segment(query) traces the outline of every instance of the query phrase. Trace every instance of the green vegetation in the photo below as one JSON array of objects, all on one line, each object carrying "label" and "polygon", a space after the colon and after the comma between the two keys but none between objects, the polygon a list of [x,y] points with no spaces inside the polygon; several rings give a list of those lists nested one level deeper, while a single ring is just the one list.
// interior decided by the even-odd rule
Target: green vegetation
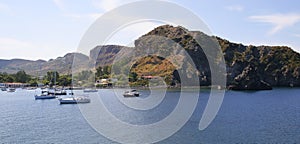
[{"label": "green vegetation", "polygon": [[105,79],[110,77],[111,73],[111,66],[105,66],[103,67],[99,66],[96,70],[96,75],[95,73],[96,77],[96,78],[101,79]]},{"label": "green vegetation", "polygon": [[38,86],[36,85],[43,83],[41,84],[52,86],[55,84],[61,86],[70,86],[72,82],[72,78],[71,75],[62,75],[60,76],[58,72],[50,71],[46,73],[48,74],[41,79],[28,75],[25,71],[21,70],[22,71],[18,71],[16,74],[0,73],[0,83],[27,83],[31,86]]},{"label": "green vegetation", "polygon": [[21,83],[28,83],[30,82],[32,78],[31,76],[26,74],[25,71],[21,70],[23,71],[19,71],[15,74],[10,74],[3,72],[5,73],[0,73],[0,83],[14,83],[12,82]]},{"label": "green vegetation", "polygon": [[83,71],[82,71],[73,77],[75,79],[73,79],[75,83],[74,82],[75,86],[91,87],[94,87],[95,80],[95,76],[93,72],[89,70],[85,70]]},{"label": "green vegetation", "polygon": [[0,73],[0,83],[9,83],[16,82],[15,77],[13,75],[9,74],[8,74],[4,72],[5,73]]}]

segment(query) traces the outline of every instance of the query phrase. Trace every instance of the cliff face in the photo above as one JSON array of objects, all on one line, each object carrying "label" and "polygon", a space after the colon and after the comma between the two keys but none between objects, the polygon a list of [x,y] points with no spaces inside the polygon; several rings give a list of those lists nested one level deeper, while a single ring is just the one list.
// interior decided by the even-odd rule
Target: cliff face
[{"label": "cliff face", "polygon": [[[211,41],[210,37],[201,32],[192,32],[182,27],[174,27],[169,25],[165,25],[156,28],[148,33],[144,35],[135,41],[135,46],[139,49],[144,49],[150,47],[154,49],[159,49],[156,51],[161,51],[161,53],[167,53],[167,58],[162,61],[168,61],[168,59],[175,59],[179,60],[179,67],[173,67],[173,69],[163,69],[163,71],[170,71],[164,73],[172,73],[173,81],[180,81],[180,77],[175,73],[183,73],[187,74],[189,73],[193,73],[191,69],[194,69],[189,65],[186,64],[189,62],[184,61],[187,57],[180,49],[183,49],[185,50],[192,60],[197,70],[197,74],[199,78],[200,86],[206,86],[210,85],[211,77],[211,73],[207,58],[207,56],[201,47],[193,37],[193,36],[198,37],[199,40],[207,41],[208,44],[210,40]],[[174,50],[170,52],[166,47],[177,47],[180,46],[180,48],[179,50]],[[160,42],[161,36],[171,41],[175,43],[167,42]],[[166,68],[169,66],[167,65],[160,67]],[[167,49],[167,52],[163,51]],[[184,79],[188,79],[186,76]],[[177,69],[175,72],[175,68]]]},{"label": "cliff face", "polygon": [[98,46],[94,48],[90,51],[90,63],[92,67],[97,67],[101,66],[110,65],[112,64],[116,56],[121,50],[123,48],[128,48],[124,46],[112,45],[105,45],[103,46]]},{"label": "cliff face", "polygon": [[[161,36],[172,40],[184,48],[192,58],[199,72],[200,82],[201,85],[210,85],[211,76],[207,58],[202,49],[203,45],[205,46],[211,38],[216,38],[224,54],[226,64],[227,76],[227,84],[229,88],[237,90],[270,89],[274,86],[300,86],[300,54],[292,50],[291,48],[283,46],[247,46],[240,44],[232,43],[218,37],[210,37],[201,32],[192,32],[180,27],[176,27],[165,25],[154,29],[140,38],[135,42],[136,46],[144,42],[142,37],[153,36]],[[201,46],[194,40],[192,36],[200,37],[201,40],[205,40]],[[174,74],[173,79],[178,79]],[[152,43],[149,40],[145,43]],[[210,50],[214,52],[214,49]]]},{"label": "cliff face", "polygon": [[[299,72],[300,66],[300,54],[292,50],[291,48],[282,46],[245,46],[241,44],[237,44],[218,38],[218,40],[224,53],[224,55],[227,67],[228,79],[228,85],[232,85],[247,86],[248,83],[243,79],[249,79],[249,75],[257,77],[257,81],[261,81],[271,86],[300,86]],[[254,72],[251,74],[249,74],[249,66]]]}]

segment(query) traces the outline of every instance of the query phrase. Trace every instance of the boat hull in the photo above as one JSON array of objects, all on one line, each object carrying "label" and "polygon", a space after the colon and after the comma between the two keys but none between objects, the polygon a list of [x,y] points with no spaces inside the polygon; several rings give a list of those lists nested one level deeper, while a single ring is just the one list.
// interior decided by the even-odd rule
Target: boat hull
[{"label": "boat hull", "polygon": [[125,97],[139,97],[139,94],[137,93],[126,93],[122,95]]},{"label": "boat hull", "polygon": [[90,99],[86,98],[63,98],[59,99],[60,104],[75,104],[86,103],[90,103]]},{"label": "boat hull", "polygon": [[57,97],[54,95],[39,95],[41,96],[36,95],[35,97],[36,101],[38,99],[53,99]]},{"label": "boat hull", "polygon": [[83,90],[83,92],[87,93],[92,92],[98,92],[98,90]]}]

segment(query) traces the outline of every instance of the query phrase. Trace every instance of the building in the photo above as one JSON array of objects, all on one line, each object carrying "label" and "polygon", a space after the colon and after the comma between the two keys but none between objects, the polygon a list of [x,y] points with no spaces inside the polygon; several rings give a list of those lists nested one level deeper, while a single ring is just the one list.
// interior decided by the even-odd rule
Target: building
[{"label": "building", "polygon": [[97,86],[102,87],[106,87],[114,85],[113,84],[113,83],[117,82],[117,79],[99,79],[101,80],[97,80],[95,84]]},{"label": "building", "polygon": [[6,87],[19,88],[26,87],[30,85],[26,83],[0,83],[0,87]]}]

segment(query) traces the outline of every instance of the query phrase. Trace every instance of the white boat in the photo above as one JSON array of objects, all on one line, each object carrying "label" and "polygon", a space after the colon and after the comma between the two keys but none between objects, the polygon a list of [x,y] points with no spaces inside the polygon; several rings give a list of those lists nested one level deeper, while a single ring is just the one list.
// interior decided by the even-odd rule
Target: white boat
[{"label": "white boat", "polygon": [[88,97],[84,96],[73,96],[75,97],[70,97],[60,98],[58,99],[61,105],[62,104],[71,104],[86,103],[90,103],[90,99]]},{"label": "white boat", "polygon": [[98,90],[96,89],[85,89],[82,91],[86,93],[91,92],[98,92]]},{"label": "white boat", "polygon": [[57,97],[54,95],[50,95],[46,92],[47,93],[43,93],[40,95],[35,95],[35,100],[40,99],[53,99]]},{"label": "white boat", "polygon": [[1,87],[1,91],[7,91],[6,87]]},{"label": "white boat", "polygon": [[14,88],[9,88],[8,87],[7,92],[15,92],[17,90]]},{"label": "white boat", "polygon": [[128,90],[124,92],[123,96],[126,97],[139,97],[140,93],[139,95],[139,92],[133,89],[134,90]]},{"label": "white boat", "polygon": [[48,89],[48,94],[57,95],[67,95],[67,94],[66,90],[60,89]]},{"label": "white boat", "polygon": [[35,95],[35,100],[40,99],[52,99],[56,98],[56,96],[52,94],[49,94],[48,90],[43,90],[45,89],[42,90],[40,95]]}]

